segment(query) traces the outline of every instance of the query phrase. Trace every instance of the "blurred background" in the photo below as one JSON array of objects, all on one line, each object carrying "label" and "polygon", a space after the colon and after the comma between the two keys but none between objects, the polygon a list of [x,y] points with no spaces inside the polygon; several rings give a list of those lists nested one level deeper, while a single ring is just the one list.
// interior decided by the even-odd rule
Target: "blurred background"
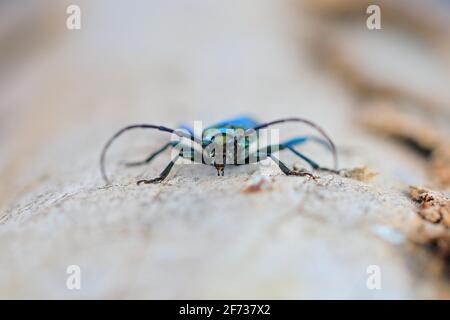
[{"label": "blurred background", "polygon": [[[375,295],[363,286],[346,286],[360,266],[370,262],[371,253],[384,261],[400,255],[359,235],[344,239],[361,241],[360,248],[348,249],[339,234],[326,233],[336,226],[305,226],[319,239],[316,245],[292,255],[313,257],[311,265],[288,268],[286,263],[272,261],[289,255],[301,237],[258,257],[257,261],[238,256],[253,246],[241,239],[227,255],[214,256],[238,233],[248,233],[248,241],[261,237],[249,214],[257,204],[235,199],[229,188],[239,188],[247,168],[228,171],[233,180],[228,185],[220,186],[213,168],[182,166],[174,177],[175,196],[168,189],[159,204],[153,204],[154,190],[134,188],[135,179],[156,175],[170,155],[161,158],[154,166],[130,170],[119,166],[119,160],[139,160],[164,142],[167,137],[156,132],[131,133],[116,144],[107,163],[116,186],[105,190],[97,165],[102,146],[116,130],[128,124],[146,122],[171,127],[201,119],[206,125],[244,113],[264,122],[284,117],[305,117],[323,126],[338,146],[341,168],[366,166],[379,174],[373,198],[358,198],[361,189],[346,190],[357,197],[346,199],[340,210],[350,215],[336,220],[352,220],[351,214],[373,216],[397,208],[411,211],[415,208],[404,194],[409,185],[427,186],[448,196],[450,185],[450,1],[275,0],[215,1],[204,0],[146,1],[96,0],[92,1],[26,0],[21,1],[0,1],[0,243],[0,297],[177,298],[259,297],[278,298],[390,298],[445,297],[447,283],[421,276],[403,279],[404,260],[389,262],[390,289]],[[91,285],[82,293],[68,292],[64,286],[65,265],[78,261],[91,270],[86,273]],[[276,204],[289,204],[284,191],[257,203],[267,211],[264,228],[273,223],[270,218]],[[375,4],[381,8],[381,30],[369,30],[367,6]],[[70,4],[81,8],[81,30],[69,30],[66,25]],[[208,189],[225,203],[213,217],[205,218],[211,199],[202,193]],[[330,165],[330,155],[320,150],[311,151],[321,164]],[[335,209],[318,205],[319,220]],[[192,197],[186,195],[190,188],[200,185],[202,189]],[[200,271],[214,268],[218,271],[203,279]],[[195,224],[194,212],[201,213],[206,222]],[[287,137],[299,131],[291,125],[284,130]],[[212,266],[191,257],[210,257]],[[226,282],[234,274],[242,285]],[[214,233],[211,248],[203,240]],[[181,218],[190,204],[194,211]],[[144,255],[151,242],[155,251]],[[190,239],[192,228],[199,233]],[[348,261],[360,261],[358,268]],[[232,224],[239,220],[242,230]],[[336,248],[342,255],[329,253]],[[332,197],[325,201],[341,203]],[[164,289],[153,289],[164,282]],[[230,217],[219,213],[235,212]]]}]

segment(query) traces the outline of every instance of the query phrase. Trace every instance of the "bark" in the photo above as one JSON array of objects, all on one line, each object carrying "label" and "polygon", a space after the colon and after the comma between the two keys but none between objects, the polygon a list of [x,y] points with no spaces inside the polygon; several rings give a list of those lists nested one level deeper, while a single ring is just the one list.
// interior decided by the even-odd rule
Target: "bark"
[{"label": "bark", "polygon": [[[448,227],[421,217],[422,204],[409,194],[409,185],[428,186],[446,199],[445,188],[437,184],[429,168],[429,160],[403,144],[372,132],[357,120],[359,95],[331,72],[332,68],[317,68],[312,61],[309,35],[315,34],[315,16],[289,1],[251,1],[203,3],[186,10],[184,2],[130,5],[123,1],[81,1],[83,20],[81,31],[66,31],[64,1],[55,9],[54,2],[39,2],[46,19],[29,20],[35,10],[26,11],[17,23],[30,23],[29,31],[50,23],[58,32],[40,32],[40,41],[27,42],[31,55],[11,55],[12,71],[2,75],[0,86],[0,140],[2,144],[0,198],[0,298],[449,298],[448,259],[444,250],[435,250],[434,240],[448,245]],[[304,117],[319,123],[337,144],[341,175],[315,171],[317,182],[305,177],[286,177],[272,162],[226,169],[224,177],[218,177],[214,167],[179,163],[162,184],[137,186],[136,180],[155,177],[170,155],[166,154],[148,167],[129,169],[118,164],[120,160],[140,160],[165,143],[170,136],[154,132],[133,132],[114,144],[108,156],[108,170],[113,184],[105,187],[98,165],[101,148],[115,131],[128,124],[145,122],[172,127],[199,119],[206,125],[240,114],[251,114],[263,122],[284,117]],[[68,265],[81,267],[81,290],[69,290],[66,285]],[[317,162],[329,166],[332,158],[325,150],[305,148]],[[290,137],[305,134],[307,128],[293,125],[280,128],[282,134]],[[374,269],[378,265],[381,276],[381,289],[367,287]],[[11,37],[0,37],[3,49],[4,39],[22,39],[16,27],[5,28]],[[305,163],[289,158],[289,164],[307,168]],[[18,44],[17,53],[24,51]]]}]

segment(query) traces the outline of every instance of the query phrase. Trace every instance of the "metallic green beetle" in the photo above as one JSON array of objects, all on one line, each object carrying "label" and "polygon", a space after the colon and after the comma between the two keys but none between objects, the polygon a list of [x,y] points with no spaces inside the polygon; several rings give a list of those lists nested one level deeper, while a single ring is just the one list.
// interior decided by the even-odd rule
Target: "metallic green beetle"
[{"label": "metallic green beetle", "polygon": [[[175,155],[157,178],[137,181],[138,185],[142,183],[148,184],[161,182],[167,177],[175,163],[180,157],[188,159],[194,162],[214,166],[217,170],[218,175],[224,175],[225,165],[241,165],[256,163],[269,157],[275,161],[284,174],[290,175],[315,177],[309,172],[291,170],[285,164],[275,157],[275,153],[282,150],[288,150],[308,163],[314,170],[322,170],[337,173],[337,155],[334,143],[324,131],[316,124],[308,120],[300,118],[286,118],[261,124],[248,117],[240,117],[227,120],[208,127],[202,131],[202,137],[197,137],[191,127],[184,125],[175,130],[166,127],[149,124],[137,124],[128,126],[122,129],[109,139],[102,151],[100,162],[101,172],[106,184],[110,183],[105,170],[105,161],[106,153],[114,140],[127,131],[135,129],[153,129],[174,134],[179,137],[188,139],[190,144],[183,143],[179,140],[169,142],[150,155],[143,161],[126,163],[127,166],[138,166],[148,164],[157,156],[169,148],[176,148]],[[261,130],[277,124],[288,122],[300,122],[315,128],[324,139],[309,135],[300,136],[281,143],[265,146],[259,149],[259,134]],[[313,141],[325,145],[333,154],[334,169],[329,169],[321,166],[294,148],[294,147],[308,141]],[[201,151],[197,150],[194,145],[200,146]]]}]

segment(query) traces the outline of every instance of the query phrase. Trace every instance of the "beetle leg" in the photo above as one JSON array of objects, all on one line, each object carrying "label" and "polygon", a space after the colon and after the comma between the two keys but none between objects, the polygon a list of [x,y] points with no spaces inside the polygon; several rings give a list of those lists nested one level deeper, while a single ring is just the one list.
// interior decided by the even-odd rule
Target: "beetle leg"
[{"label": "beetle leg", "polygon": [[313,122],[306,119],[300,118],[284,118],[286,119],[281,119],[261,124],[247,130],[246,129],[246,134],[250,134],[255,131],[257,132],[262,129],[269,127],[273,125],[278,124],[289,122],[298,122],[306,124],[315,129],[323,136],[328,143],[330,147],[331,151],[333,155],[334,165],[336,171],[338,166],[337,159],[337,154],[335,145],[331,139],[322,128]]},{"label": "beetle leg", "polygon": [[188,159],[195,163],[204,164],[203,159],[203,154],[200,152],[191,147],[189,153],[186,153],[185,150],[181,150],[179,155],[184,158],[187,159]]},{"label": "beetle leg", "polygon": [[163,181],[165,179],[162,177],[158,177],[153,179],[147,180],[139,180],[136,182],[138,186],[141,184],[155,184]]},{"label": "beetle leg", "polygon": [[[315,170],[327,171],[328,172],[339,174],[339,171],[337,170],[331,169],[324,167],[322,167],[308,157],[298,151],[292,147],[290,146],[289,146],[285,148],[289,150],[299,157],[304,160]],[[282,144],[280,147],[280,150],[284,149]]]},{"label": "beetle leg", "polygon": [[[161,173],[159,177],[153,179],[147,180],[141,180],[137,181],[137,185],[144,184],[150,184],[162,182],[169,174],[175,163],[178,159],[180,156],[193,162],[196,162],[197,159],[202,159],[202,154],[201,154],[193,148],[190,148],[190,153],[185,153],[185,151],[184,150],[180,150],[179,154],[172,159],[172,160]],[[202,163],[204,162],[199,162]]]},{"label": "beetle leg", "polygon": [[[260,159],[264,159],[271,155],[273,150],[277,150],[279,151],[287,149],[294,153],[295,155],[299,157],[305,161],[310,165],[312,169],[317,170],[325,171],[333,173],[339,174],[338,170],[331,169],[324,167],[322,167],[314,161],[308,157],[298,151],[294,148],[288,143],[281,143],[283,144],[275,145],[270,145],[265,148],[258,150],[257,154],[257,158]],[[262,154],[262,150],[266,150],[265,149],[268,151],[264,154]]]},{"label": "beetle leg", "polygon": [[[268,156],[269,157],[275,162],[283,173],[287,175],[303,176],[307,176],[313,179],[314,180],[316,180],[316,177],[312,174],[308,172],[300,172],[289,169],[287,166],[272,154],[272,150],[282,150],[281,145],[277,146],[278,145],[271,145],[257,151],[256,153],[256,157],[257,161],[265,160]],[[313,161],[308,158],[307,159],[309,160],[319,168],[317,164]],[[276,147],[281,147],[279,148],[274,148]]]},{"label": "beetle leg", "polygon": [[117,132],[108,140],[106,144],[103,148],[100,157],[100,168],[102,176],[104,180],[107,184],[111,184],[107,176],[105,166],[105,162],[106,154],[113,142],[120,136],[124,133],[131,130],[138,129],[151,129],[158,130],[163,132],[172,133],[182,138],[187,138],[201,146],[202,146],[202,141],[198,138],[186,131],[180,130],[174,130],[163,126],[159,126],[150,124],[136,124],[134,125],[130,125],[121,129]]},{"label": "beetle leg", "polygon": [[128,167],[131,167],[143,165],[150,163],[154,158],[172,146],[174,146],[179,142],[170,142],[166,144],[158,150],[153,153],[144,160],[143,161],[131,162],[125,162],[122,164]]},{"label": "beetle leg", "polygon": [[180,155],[176,155],[169,163],[166,167],[157,178],[152,179],[148,180],[141,180],[137,181],[137,185],[144,184],[149,184],[162,182],[169,174],[175,163],[178,159]]},{"label": "beetle leg", "polygon": [[308,172],[300,172],[289,169],[286,165],[273,155],[271,155],[273,154],[269,155],[275,162],[283,173],[289,176],[307,176],[311,178],[316,181],[316,177],[312,174]]}]

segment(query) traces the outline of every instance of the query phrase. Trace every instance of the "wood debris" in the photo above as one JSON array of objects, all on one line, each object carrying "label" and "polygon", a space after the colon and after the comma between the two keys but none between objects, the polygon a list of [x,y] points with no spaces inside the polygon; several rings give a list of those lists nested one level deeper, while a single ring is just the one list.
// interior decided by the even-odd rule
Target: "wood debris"
[{"label": "wood debris", "polygon": [[439,131],[434,127],[430,125],[424,119],[410,113],[402,112],[391,103],[387,102],[379,101],[378,102],[369,104],[360,112],[360,119],[363,125],[377,132],[397,139],[409,143],[419,150],[423,153],[428,154],[438,147],[443,139]]},{"label": "wood debris", "polygon": [[442,186],[450,186],[450,145],[446,142],[449,138],[435,127],[431,120],[421,117],[417,115],[401,111],[397,108],[386,103],[379,102],[373,103],[362,110],[360,114],[360,120],[362,124],[380,134],[388,136],[405,143],[419,153],[427,157],[430,162],[430,171],[434,179]]},{"label": "wood debris", "polygon": [[437,259],[431,264],[437,273],[450,274],[450,199],[437,192],[422,188],[411,186],[409,193],[411,198],[419,204],[418,216],[421,218],[414,229],[410,232],[409,237],[412,242],[425,247],[432,252]]},{"label": "wood debris", "polygon": [[272,180],[270,177],[266,176],[253,176],[255,177],[251,177],[242,191],[242,192],[247,193],[252,193],[256,192],[272,190]]},{"label": "wood debris", "polygon": [[443,186],[450,186],[450,147],[449,143],[444,145],[440,146],[433,151],[431,162],[431,169],[432,173],[438,180]]},{"label": "wood debris", "polygon": [[450,225],[450,199],[439,193],[422,188],[411,186],[409,194],[411,198],[419,204],[419,209],[418,213],[420,217],[427,221],[432,223],[441,224],[448,228]]},{"label": "wood debris", "polygon": [[412,243],[427,249],[436,259],[432,259],[428,261],[429,265],[429,270],[438,275],[444,274],[449,275],[450,273],[450,232],[448,228],[444,228],[440,225],[431,225],[424,220],[421,221],[412,232],[408,236]]},{"label": "wood debris", "polygon": [[360,181],[367,182],[372,181],[373,177],[377,175],[377,173],[372,171],[365,166],[361,167],[357,167],[352,169],[346,169],[340,170],[339,174],[344,177],[354,179]]}]

